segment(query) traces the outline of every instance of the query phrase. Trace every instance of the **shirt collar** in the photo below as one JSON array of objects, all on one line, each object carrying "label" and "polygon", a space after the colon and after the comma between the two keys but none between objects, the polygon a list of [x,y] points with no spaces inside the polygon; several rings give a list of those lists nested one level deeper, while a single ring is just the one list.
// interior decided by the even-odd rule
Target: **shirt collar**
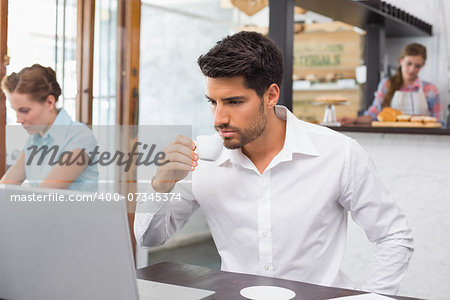
[{"label": "shirt collar", "polygon": [[35,140],[40,138],[43,139],[47,139],[49,135],[51,137],[56,141],[57,140],[63,139],[66,133],[69,129],[69,125],[70,125],[72,121],[70,117],[63,107],[58,112],[57,116],[52,124],[42,137],[38,134],[35,135]]},{"label": "shirt collar", "polygon": [[410,85],[408,86],[408,90],[419,89],[420,89],[421,85],[421,82],[419,78],[417,77],[415,81]]},{"label": "shirt collar", "polygon": [[[319,156],[319,153],[307,134],[304,127],[305,126],[304,122],[297,119],[285,106],[277,105],[275,108],[276,115],[279,119],[286,120],[286,131],[285,142],[282,150],[278,155],[282,161],[291,160],[294,153],[311,156]],[[247,156],[242,152],[241,148],[237,149],[228,149],[223,147],[221,154],[217,160],[217,165],[223,164],[228,161],[242,165],[244,167],[252,165]]]},{"label": "shirt collar", "polygon": [[224,147],[223,147],[222,151],[219,157],[216,162],[217,162],[217,165],[221,165],[229,161],[232,163],[235,163],[245,167],[249,167],[251,166],[250,161],[246,155],[242,152],[241,148],[235,149],[228,149]]},{"label": "shirt collar", "polygon": [[286,133],[285,144],[283,148],[283,151],[292,156],[294,153],[312,156],[319,156],[319,153],[306,132],[305,127],[306,126],[305,122],[298,119],[289,111],[286,107],[277,105],[276,108],[276,115],[281,119],[286,119]]}]

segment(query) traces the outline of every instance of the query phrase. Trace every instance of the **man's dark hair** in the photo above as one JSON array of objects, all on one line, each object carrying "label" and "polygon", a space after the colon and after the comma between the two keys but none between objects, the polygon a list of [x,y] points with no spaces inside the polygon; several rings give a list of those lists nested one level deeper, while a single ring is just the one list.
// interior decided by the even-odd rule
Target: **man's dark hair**
[{"label": "man's dark hair", "polygon": [[279,86],[281,85],[283,72],[283,59],[281,51],[273,41],[259,33],[254,32],[243,31],[226,37],[220,41],[211,49],[206,54],[202,55],[198,58],[197,62],[203,74],[208,77],[213,78],[217,78],[241,76],[245,78],[245,87],[255,90],[259,97],[262,97],[271,84],[275,83]]}]

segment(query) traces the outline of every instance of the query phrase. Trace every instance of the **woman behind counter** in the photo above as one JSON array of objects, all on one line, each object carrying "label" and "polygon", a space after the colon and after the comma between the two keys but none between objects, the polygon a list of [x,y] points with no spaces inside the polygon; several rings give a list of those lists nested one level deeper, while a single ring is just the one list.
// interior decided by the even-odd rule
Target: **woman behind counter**
[{"label": "woman behind counter", "polygon": [[342,125],[357,123],[361,124],[370,123],[374,120],[376,120],[379,113],[384,107],[391,107],[400,110],[403,114],[414,115],[427,115],[435,117],[439,123],[440,119],[440,110],[441,110],[437,86],[433,84],[419,79],[418,74],[421,69],[424,65],[427,57],[426,49],[422,44],[413,43],[405,46],[402,51],[399,60],[400,65],[394,75],[389,78],[382,80],[379,84],[373,102],[364,115],[356,118],[344,118],[340,120]]},{"label": "woman behind counter", "polygon": [[[56,103],[62,92],[56,78],[55,72],[50,68],[45,68],[41,65],[35,64],[3,78],[1,86],[17,116],[17,122],[21,124],[30,135],[16,162],[11,166],[0,181],[3,184],[20,184],[27,179],[31,186],[87,191],[96,191],[98,184],[98,166],[89,166],[87,153],[94,149],[97,143],[94,136],[88,127],[78,122],[73,121],[65,110],[56,108]],[[75,161],[78,163],[51,165],[51,153],[44,156],[43,162],[39,163],[40,153],[30,161],[29,159],[32,154],[32,146],[45,147],[51,148],[56,145],[58,149],[56,160],[64,153],[72,153],[72,158],[79,156],[86,158]]]}]

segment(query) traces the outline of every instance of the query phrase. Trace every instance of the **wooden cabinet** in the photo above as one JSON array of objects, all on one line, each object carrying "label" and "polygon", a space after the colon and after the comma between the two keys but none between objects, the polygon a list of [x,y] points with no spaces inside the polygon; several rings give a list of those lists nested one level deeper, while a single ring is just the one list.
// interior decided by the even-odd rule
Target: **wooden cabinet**
[{"label": "wooden cabinet", "polygon": [[360,33],[355,32],[352,27],[340,22],[331,22],[333,23],[315,24],[307,24],[303,32],[294,35],[294,48],[293,75],[299,79],[305,79],[309,80],[307,76],[313,76],[319,79],[325,80],[328,75],[332,75],[331,81],[341,78],[355,78],[355,68],[361,64],[364,35]]},{"label": "wooden cabinet", "polygon": [[306,24],[303,31],[294,35],[294,50],[293,75],[295,79],[306,80],[311,82],[310,88],[296,89],[294,81],[293,98],[293,113],[301,119],[312,122],[319,123],[323,118],[325,107],[314,102],[316,98],[326,95],[345,97],[348,101],[349,105],[336,105],[336,118],[347,117],[356,117],[358,112],[363,106],[361,102],[362,94],[360,86],[354,84],[342,86],[338,83],[339,79],[355,79],[355,68],[362,64],[364,32],[356,32],[352,26],[339,22]]}]

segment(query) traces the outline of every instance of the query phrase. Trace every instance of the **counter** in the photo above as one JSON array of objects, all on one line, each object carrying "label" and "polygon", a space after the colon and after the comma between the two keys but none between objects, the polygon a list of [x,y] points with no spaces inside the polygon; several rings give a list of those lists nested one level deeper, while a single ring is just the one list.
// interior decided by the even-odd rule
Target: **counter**
[{"label": "counter", "polygon": [[[449,254],[450,244],[450,164],[450,129],[413,128],[382,128],[353,126],[331,128],[356,140],[369,154],[375,163],[378,172],[383,182],[393,194],[396,201],[406,215],[414,238],[415,251],[406,277],[401,285],[399,294],[410,295],[425,299],[447,299],[450,294],[450,258]],[[342,270],[353,279],[363,278],[366,273],[364,268],[368,265],[374,247],[367,242],[367,238],[359,226],[350,221],[348,225],[348,242]]]},{"label": "counter", "polygon": [[429,135],[450,135],[450,128],[415,128],[393,127],[373,127],[369,125],[364,125],[358,124],[360,125],[349,125],[337,127],[333,126],[327,126],[331,129],[341,132],[351,132],[374,133],[399,134],[419,134],[424,135],[422,134]]},{"label": "counter", "polygon": [[[448,255],[450,247],[450,172],[450,129],[377,128],[368,126],[331,127],[358,141],[371,156],[384,183],[393,194],[398,204],[405,213],[413,232],[415,250],[407,275],[400,288],[399,294],[428,299],[445,300],[450,294],[450,256]],[[355,281],[364,278],[373,252],[373,245],[369,243],[362,229],[352,221],[348,221],[348,242],[342,268],[345,273]],[[198,210],[185,227],[176,234],[164,247],[180,246],[209,236],[209,231],[202,211]],[[138,267],[147,266],[147,250],[138,248],[137,255]]]}]

